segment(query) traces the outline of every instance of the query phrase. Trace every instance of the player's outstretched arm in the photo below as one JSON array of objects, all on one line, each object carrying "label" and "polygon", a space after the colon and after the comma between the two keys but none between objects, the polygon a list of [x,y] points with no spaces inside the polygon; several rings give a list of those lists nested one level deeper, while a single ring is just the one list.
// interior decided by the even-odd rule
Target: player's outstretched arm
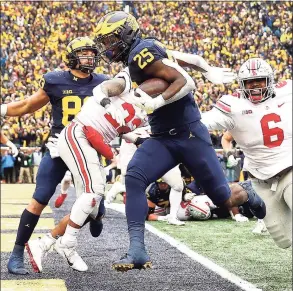
[{"label": "player's outstretched arm", "polygon": [[[233,149],[233,145],[232,143],[234,139],[232,135],[229,131],[226,131],[223,135],[221,139],[221,143],[224,151],[228,159],[228,165],[229,163],[230,167],[234,167],[238,165],[238,161],[236,160],[234,156],[236,152]],[[238,207],[237,208],[238,210]]]},{"label": "player's outstretched arm", "polygon": [[[105,107],[105,103],[110,105],[110,102],[109,97],[118,96],[124,93],[126,86],[126,82],[124,78],[116,78],[109,80],[105,81],[93,89],[93,96],[98,103],[104,107]],[[109,100],[104,100],[107,99]]]},{"label": "player's outstretched arm", "polygon": [[120,125],[121,126],[125,125],[125,121],[124,117],[123,112],[111,104],[111,101],[109,97],[117,96],[124,93],[127,89],[126,82],[124,78],[113,78],[115,79],[105,81],[93,89],[93,97],[96,102],[105,108],[107,113],[111,115]]},{"label": "player's outstretched arm", "polygon": [[221,144],[223,148],[223,150],[227,152],[233,149],[233,145],[232,143],[234,139],[232,135],[229,131],[226,131],[223,135],[221,139]]},{"label": "player's outstretched arm", "polygon": [[202,73],[206,73],[209,71],[210,67],[210,66],[201,56],[192,54],[175,51],[171,50],[173,51],[170,51],[174,57],[177,61],[179,65],[183,67],[187,67],[193,69]]},{"label": "player's outstretched arm", "polygon": [[6,145],[9,140],[1,131],[0,142],[1,144],[5,144]]},{"label": "player's outstretched arm", "polygon": [[10,148],[11,148],[13,156],[14,157],[16,157],[18,154],[18,150],[16,146],[1,132],[1,136],[0,143],[5,145],[9,147]]},{"label": "player's outstretched arm", "polygon": [[171,51],[172,54],[175,58],[180,66],[190,68],[200,72],[211,82],[215,84],[231,83],[232,82],[236,79],[236,74],[231,71],[231,69],[227,68],[212,67],[200,56],[192,54],[184,53],[177,51]]},{"label": "player's outstretched arm", "polygon": [[49,102],[50,102],[49,96],[47,94],[44,90],[40,88],[38,91],[28,98],[24,100],[19,101],[1,105],[1,117],[8,116],[21,116],[28,113],[32,113],[36,111],[44,106]]},{"label": "player's outstretched arm", "polygon": [[209,130],[223,130],[228,129],[226,130],[233,129],[234,127],[234,120],[229,116],[223,113],[216,108],[213,108],[212,110],[202,113],[201,116],[202,117],[201,121],[208,129]]}]

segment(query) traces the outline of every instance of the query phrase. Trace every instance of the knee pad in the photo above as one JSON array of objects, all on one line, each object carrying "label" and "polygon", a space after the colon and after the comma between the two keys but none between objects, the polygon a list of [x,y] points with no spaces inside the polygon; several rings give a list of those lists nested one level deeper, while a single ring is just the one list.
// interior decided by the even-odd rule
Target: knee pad
[{"label": "knee pad", "polygon": [[102,199],[102,196],[100,196],[94,193],[82,193],[80,197],[76,200],[72,208],[70,218],[73,222],[80,226],[82,226],[86,220],[89,215],[93,210],[96,205],[99,204]]},{"label": "knee pad", "polygon": [[95,220],[91,219],[93,220],[90,220],[90,227],[89,225],[90,232],[93,237],[99,237],[99,236],[101,233],[103,229],[103,223],[101,219]]},{"label": "knee pad", "polygon": [[56,185],[52,185],[48,184],[44,186],[37,186],[33,195],[33,198],[39,203],[43,205],[47,205],[49,202],[49,201],[54,194],[56,190],[56,187],[53,187]]}]

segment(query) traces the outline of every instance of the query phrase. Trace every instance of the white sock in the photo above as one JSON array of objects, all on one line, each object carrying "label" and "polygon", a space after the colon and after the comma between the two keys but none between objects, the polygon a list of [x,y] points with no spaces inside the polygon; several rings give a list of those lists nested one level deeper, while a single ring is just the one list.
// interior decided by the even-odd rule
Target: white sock
[{"label": "white sock", "polygon": [[63,179],[61,182],[61,193],[63,194],[67,194],[68,189],[70,186],[70,181]]},{"label": "white sock", "polygon": [[63,236],[62,237],[62,244],[67,244],[65,245],[71,246],[75,245],[77,242],[77,237],[80,229],[75,228],[71,226],[68,224],[66,228],[66,230]]},{"label": "white sock", "polygon": [[182,201],[182,192],[177,191],[172,188],[171,189],[169,198],[170,202],[170,216],[177,218],[177,213],[179,209],[181,201]]},{"label": "white sock", "polygon": [[114,200],[119,193],[126,192],[126,190],[125,185],[120,182],[121,181],[116,181],[108,192],[106,196],[106,201],[108,201],[110,203]]}]

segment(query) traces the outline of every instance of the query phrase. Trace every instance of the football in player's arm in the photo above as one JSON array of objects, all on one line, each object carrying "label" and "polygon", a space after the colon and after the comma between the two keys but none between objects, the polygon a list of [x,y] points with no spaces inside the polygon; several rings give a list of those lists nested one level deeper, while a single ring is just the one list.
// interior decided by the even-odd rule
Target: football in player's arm
[{"label": "football in player's arm", "polygon": [[[126,256],[112,265],[115,270],[125,271],[135,268],[143,268],[150,267],[151,263],[144,244],[145,213],[147,209],[147,204],[145,198],[145,190],[150,183],[158,179],[165,172],[180,163],[188,167],[192,175],[198,178],[207,195],[217,204],[225,204],[230,207],[247,203],[255,210],[256,215],[261,216],[265,215],[265,208],[261,206],[262,200],[255,194],[248,196],[247,192],[242,192],[237,196],[232,195],[214,150],[211,146],[211,141],[207,130],[200,121],[201,117],[193,96],[192,91],[195,87],[195,83],[185,70],[168,54],[168,50],[157,40],[153,38],[141,38],[139,26],[134,17],[122,11],[117,11],[106,14],[99,22],[97,28],[97,37],[96,41],[101,57],[108,61],[115,62],[123,61],[129,68],[131,80],[139,86],[153,78],[159,78],[170,84],[159,96],[153,98],[141,90],[135,90],[140,97],[134,96],[135,104],[147,112],[152,134],[152,138],[143,143],[141,147],[137,150],[128,167],[125,181],[127,197],[126,212],[130,242],[129,249]],[[154,168],[154,163],[161,158],[162,162]],[[155,146],[156,151],[152,151]]]}]

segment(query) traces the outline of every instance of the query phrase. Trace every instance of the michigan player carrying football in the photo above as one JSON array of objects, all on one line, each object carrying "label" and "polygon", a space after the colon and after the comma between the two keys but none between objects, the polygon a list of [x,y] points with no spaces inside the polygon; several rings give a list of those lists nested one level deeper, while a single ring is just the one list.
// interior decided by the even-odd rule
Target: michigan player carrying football
[{"label": "michigan player carrying football", "polygon": [[[282,81],[274,85],[274,72],[270,65],[261,58],[250,58],[240,67],[238,76],[240,91],[238,98],[230,95],[225,95],[220,98],[212,110],[202,115],[203,122],[210,130],[217,129],[228,129],[245,155],[243,170],[248,171],[253,187],[265,202],[267,207],[267,214],[264,220],[267,229],[277,245],[282,248],[289,248],[292,243],[292,80]],[[229,150],[229,144],[226,149]]]},{"label": "michigan player carrying football", "polygon": [[46,152],[41,162],[37,175],[36,188],[31,201],[22,214],[13,251],[8,262],[8,270],[10,273],[23,275],[28,273],[24,266],[24,248],[36,226],[42,212],[55,192],[56,187],[60,182],[68,168],[60,157],[54,158],[59,155],[56,150],[57,136],[61,131],[74,117],[80,110],[87,97],[92,96],[92,89],[108,78],[104,75],[100,75],[92,73],[98,62],[97,50],[95,45],[92,40],[87,37],[78,37],[69,43],[67,47],[66,58],[66,65],[71,69],[68,71],[56,71],[45,74],[41,80],[40,87],[37,92],[28,98],[22,101],[1,105],[1,116],[21,116],[28,113],[32,113],[44,106],[49,102],[52,104],[52,110],[53,122],[49,146],[50,153]]},{"label": "michigan player carrying football", "polygon": [[[199,180],[205,192],[215,204],[223,204],[230,208],[247,202],[258,217],[265,217],[265,206],[262,200],[254,193],[241,191],[239,195],[232,195],[212,145],[209,134],[206,128],[200,121],[201,115],[191,92],[195,87],[193,80],[176,62],[160,42],[153,38],[142,39],[140,35],[140,29],[134,17],[127,13],[120,11],[107,14],[98,22],[96,44],[102,57],[111,62],[122,62],[129,67],[131,80],[139,85],[151,78],[163,79],[170,84],[168,88],[156,98],[152,98],[141,90],[136,91],[141,98],[132,97],[137,105],[145,109],[149,114],[149,122],[151,127],[152,137],[143,143],[137,151],[128,166],[127,173],[125,179],[127,197],[126,204],[126,212],[130,242],[129,250],[126,255],[113,264],[113,268],[119,271],[125,271],[135,268],[141,269],[151,267],[151,262],[145,248],[144,239],[145,220],[148,210],[145,192],[148,185],[156,180],[169,170],[182,162],[189,170],[191,174]],[[100,97],[103,103],[111,102],[106,92],[101,92]],[[201,70],[207,75],[209,71]],[[182,65],[188,63],[183,60]]]}]

